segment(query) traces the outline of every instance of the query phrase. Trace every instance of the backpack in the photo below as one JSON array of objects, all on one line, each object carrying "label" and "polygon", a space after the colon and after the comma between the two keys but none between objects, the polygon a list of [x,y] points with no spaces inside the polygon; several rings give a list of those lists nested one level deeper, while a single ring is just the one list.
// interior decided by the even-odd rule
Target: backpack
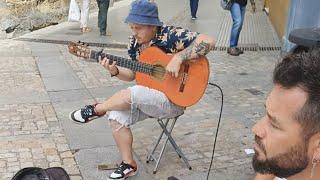
[{"label": "backpack", "polygon": [[230,10],[232,5],[232,0],[220,0],[220,4],[223,9],[226,10]]},{"label": "backpack", "polygon": [[40,168],[36,167],[28,167],[20,170],[16,173],[12,179],[13,180],[70,180],[70,178],[66,171],[63,168],[59,167],[53,167],[45,169]]}]

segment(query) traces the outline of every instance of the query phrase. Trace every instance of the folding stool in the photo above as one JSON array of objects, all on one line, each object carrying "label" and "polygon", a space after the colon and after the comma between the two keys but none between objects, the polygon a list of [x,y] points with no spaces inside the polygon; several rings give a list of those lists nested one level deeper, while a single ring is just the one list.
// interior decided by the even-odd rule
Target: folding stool
[{"label": "folding stool", "polygon": [[[189,169],[190,171],[192,168],[188,162],[187,158],[185,156],[182,152],[181,150],[172,137],[171,134],[172,131],[176,122],[180,115],[173,118],[171,118],[157,119],[157,120],[159,124],[162,129],[162,131],[156,143],[151,152],[147,157],[147,161],[145,162],[149,163],[151,161],[156,161],[156,164],[153,171],[153,174],[155,174],[159,165],[160,161],[162,157],[168,141],[169,139],[169,141],[174,148],[180,159],[181,157]],[[162,146],[161,151],[158,157],[157,159],[154,154],[159,144],[161,139],[164,134],[167,136]],[[169,129],[167,128],[170,120],[173,120]]]}]

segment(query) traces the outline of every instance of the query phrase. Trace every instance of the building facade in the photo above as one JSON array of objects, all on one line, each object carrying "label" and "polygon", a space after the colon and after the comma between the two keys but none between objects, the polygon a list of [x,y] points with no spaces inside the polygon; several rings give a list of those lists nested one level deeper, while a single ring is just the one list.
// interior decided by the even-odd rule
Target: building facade
[{"label": "building facade", "polygon": [[293,29],[304,28],[309,28],[320,27],[320,0],[265,0],[265,8],[269,15],[271,21],[279,37],[282,41],[283,45],[283,51],[288,51],[292,48],[293,44],[288,41],[289,34]]}]

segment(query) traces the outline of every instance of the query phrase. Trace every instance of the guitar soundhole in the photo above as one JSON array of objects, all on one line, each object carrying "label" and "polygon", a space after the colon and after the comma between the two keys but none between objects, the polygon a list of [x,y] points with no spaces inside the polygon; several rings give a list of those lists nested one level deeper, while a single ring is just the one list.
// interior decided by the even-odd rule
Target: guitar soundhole
[{"label": "guitar soundhole", "polygon": [[152,75],[154,78],[162,80],[163,79],[166,72],[165,68],[163,66],[159,65],[154,65],[154,69],[153,70]]}]

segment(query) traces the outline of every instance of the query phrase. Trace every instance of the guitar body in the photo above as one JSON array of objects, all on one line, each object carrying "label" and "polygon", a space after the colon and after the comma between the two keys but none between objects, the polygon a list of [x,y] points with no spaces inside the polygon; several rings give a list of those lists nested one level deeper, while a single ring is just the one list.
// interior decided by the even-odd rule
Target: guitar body
[{"label": "guitar body", "polygon": [[136,78],[137,84],[161,91],[175,104],[183,107],[187,107],[192,105],[198,102],[201,98],[205,92],[208,83],[209,75],[209,65],[208,60],[204,56],[200,58],[192,60],[186,61],[183,63],[181,65],[178,78],[172,76],[165,72],[165,68],[170,61],[173,55],[168,55],[160,49],[156,47],[149,47],[142,52],[139,57],[139,61],[144,63],[151,64],[156,66],[155,72],[151,76],[143,73],[136,72]]}]

